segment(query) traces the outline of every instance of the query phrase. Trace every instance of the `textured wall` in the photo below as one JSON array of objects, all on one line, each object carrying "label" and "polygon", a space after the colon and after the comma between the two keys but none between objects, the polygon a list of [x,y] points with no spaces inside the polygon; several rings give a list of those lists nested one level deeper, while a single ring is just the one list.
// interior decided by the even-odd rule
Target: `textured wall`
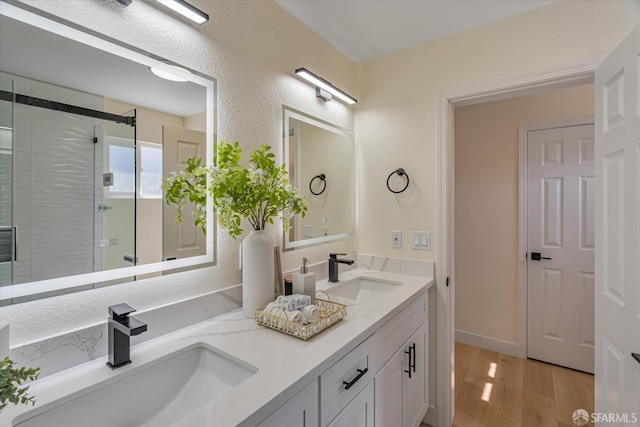
[{"label": "textured wall", "polygon": [[593,84],[559,91],[455,108],[455,229],[456,329],[510,342],[518,342],[519,310],[518,304],[519,230],[519,142],[518,125],[594,115],[594,99]]},{"label": "textured wall", "polygon": [[[435,233],[437,225],[437,105],[440,94],[449,90],[605,56],[639,23],[640,3],[626,0],[614,1],[578,1],[568,0],[467,31],[368,61],[359,65],[358,86],[359,99],[356,123],[359,164],[376,166],[359,168],[359,182],[367,184],[359,188],[359,229],[368,231],[358,235],[358,251],[386,256],[432,260],[436,258],[438,241]],[[431,230],[433,239],[431,251],[415,251],[406,242],[401,249],[391,249],[391,229],[403,230],[406,236],[413,230]],[[385,188],[387,174],[399,167],[404,167],[411,178],[411,185],[405,193],[394,195]]]},{"label": "textured wall", "polygon": [[[217,78],[218,86],[218,139],[239,140],[248,152],[263,144],[272,145],[278,157],[282,157],[282,104],[353,130],[354,110],[339,102],[323,103],[316,98],[314,89],[293,76],[294,69],[303,65],[355,95],[355,66],[335,50],[271,1],[190,1],[208,13],[212,19],[203,26],[189,24],[152,1],[138,0],[126,8],[114,0],[25,0],[27,4],[93,29]],[[125,301],[138,309],[149,308],[241,282],[241,274],[238,268],[238,243],[222,231],[217,233],[217,266],[117,286],[1,308],[2,321],[11,323],[12,345],[101,321],[107,316],[107,305]],[[295,268],[303,255],[315,263],[326,259],[329,252],[354,252],[353,240],[285,253],[282,257],[284,271]],[[280,243],[282,239],[278,227],[270,227],[275,242]]]}]

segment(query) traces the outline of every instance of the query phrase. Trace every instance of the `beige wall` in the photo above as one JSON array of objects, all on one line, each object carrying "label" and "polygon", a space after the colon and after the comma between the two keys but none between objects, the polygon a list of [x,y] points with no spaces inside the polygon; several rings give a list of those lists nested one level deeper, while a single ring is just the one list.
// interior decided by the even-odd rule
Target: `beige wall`
[{"label": "beige wall", "polygon": [[[357,247],[359,252],[416,259],[435,260],[437,247],[437,195],[436,168],[437,105],[439,95],[448,90],[605,56],[639,23],[640,4],[630,1],[576,1],[568,0],[448,37],[364,62],[358,66],[358,105],[356,123],[360,185],[358,203],[359,217]],[[406,238],[402,249],[391,249],[391,229],[403,230],[405,237],[413,230],[432,230],[432,251],[413,251]],[[402,166],[411,177],[411,185],[405,193],[396,196],[387,190],[384,181],[389,173]]]},{"label": "beige wall", "polygon": [[592,116],[594,111],[594,96],[593,85],[586,85],[560,91],[479,104],[455,109],[455,227],[456,329],[510,342],[518,342],[519,310],[518,306],[519,200],[519,125],[579,117]]},{"label": "beige wall", "polygon": [[[135,108],[137,120],[136,129],[136,137],[138,141],[144,141],[158,144],[162,144],[163,137],[162,132],[162,126],[166,125],[178,127],[185,127],[185,118],[178,116],[136,106],[113,99],[105,98],[105,111],[116,114],[122,114]],[[196,129],[200,131],[205,129]]]},{"label": "beige wall", "polygon": [[[69,0],[65,1],[25,0],[32,6],[81,25],[90,25],[92,29],[216,78],[218,103],[217,123],[218,139],[239,140],[248,154],[263,144],[271,145],[278,159],[282,157],[283,104],[347,129],[354,129],[354,109],[337,101],[325,103],[316,98],[314,88],[294,76],[294,69],[304,66],[350,93],[355,93],[356,66],[272,1],[227,1],[189,0],[193,4],[208,13],[212,20],[201,26],[187,23],[153,2],[135,1],[126,7],[115,1]],[[134,285],[126,284],[0,308],[2,321],[11,323],[11,345],[104,321],[107,306],[125,301],[140,311],[242,282],[238,256],[239,241],[231,239],[225,230],[207,236],[216,239],[217,266],[140,281]],[[283,269],[288,270],[298,267],[301,257],[305,256],[315,263],[327,259],[329,252],[354,252],[354,241],[344,241],[282,254]],[[268,226],[275,243],[282,242],[282,231],[278,226]]]},{"label": "beige wall", "polygon": [[[304,226],[310,225],[315,227],[316,237],[323,236],[322,227],[329,227],[329,235],[348,233],[353,230],[354,214],[352,207],[354,174],[351,165],[355,162],[352,138],[347,136],[337,134],[304,122],[298,122],[299,140],[302,142],[298,145],[300,164],[299,191],[308,201],[308,208],[306,216],[299,221],[301,225],[297,231],[297,240],[304,240]],[[310,181],[320,173],[324,173],[326,177],[326,189],[321,195],[314,195],[310,192],[309,185]],[[318,192],[322,187],[318,180],[314,180],[314,191]]]}]

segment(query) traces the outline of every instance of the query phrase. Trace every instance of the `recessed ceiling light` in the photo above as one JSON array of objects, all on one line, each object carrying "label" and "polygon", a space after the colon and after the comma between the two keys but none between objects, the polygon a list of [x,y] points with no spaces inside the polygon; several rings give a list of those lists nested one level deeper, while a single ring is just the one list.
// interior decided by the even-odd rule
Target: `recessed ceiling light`
[{"label": "recessed ceiling light", "polygon": [[180,76],[181,72],[182,73],[192,74],[189,71],[183,68],[171,65],[167,65],[172,69],[179,70],[179,72],[175,74],[170,71],[168,71],[154,67],[149,67],[151,72],[157,76],[167,80],[178,82],[186,82],[190,79]]}]

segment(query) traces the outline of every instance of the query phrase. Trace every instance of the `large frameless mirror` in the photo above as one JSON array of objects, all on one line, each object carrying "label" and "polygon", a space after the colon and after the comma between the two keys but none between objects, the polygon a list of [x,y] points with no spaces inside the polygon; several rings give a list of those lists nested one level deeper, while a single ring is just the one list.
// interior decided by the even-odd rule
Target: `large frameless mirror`
[{"label": "large frameless mirror", "polygon": [[308,208],[306,216],[296,215],[291,222],[291,228],[284,233],[284,250],[350,238],[354,237],[355,219],[355,156],[354,137],[352,132],[289,108],[284,107],[284,157],[289,173],[290,181],[308,201]]},{"label": "large frameless mirror", "polygon": [[[215,136],[216,80],[210,77],[181,68],[170,62],[58,20],[53,20],[2,2],[0,16],[0,304],[7,304],[146,278],[185,268],[193,268],[214,262],[215,225],[212,210],[208,208],[207,237],[190,220],[181,225],[174,220],[175,210],[164,203],[161,178],[183,168],[188,158],[195,156],[212,161]],[[165,72],[171,80],[159,77],[152,69]]]}]

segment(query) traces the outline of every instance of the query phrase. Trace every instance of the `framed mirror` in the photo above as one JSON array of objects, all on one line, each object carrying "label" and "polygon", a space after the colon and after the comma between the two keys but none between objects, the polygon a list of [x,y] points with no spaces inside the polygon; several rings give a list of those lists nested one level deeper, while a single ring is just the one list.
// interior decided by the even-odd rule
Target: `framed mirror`
[{"label": "framed mirror", "polygon": [[308,208],[306,216],[296,215],[291,223],[292,227],[288,232],[284,232],[284,250],[291,250],[296,248],[344,239],[353,238],[355,227],[355,146],[353,132],[339,127],[284,106],[284,160],[287,166],[291,182],[307,200]]},{"label": "framed mirror", "polygon": [[207,240],[186,214],[183,226],[175,222],[175,210],[165,204],[161,188],[161,178],[181,169],[187,158],[197,156],[212,162],[215,134],[216,81],[212,78],[62,20],[46,17],[3,2],[0,16],[0,304],[8,304],[146,278],[214,263],[215,224],[211,208],[207,212]]}]

